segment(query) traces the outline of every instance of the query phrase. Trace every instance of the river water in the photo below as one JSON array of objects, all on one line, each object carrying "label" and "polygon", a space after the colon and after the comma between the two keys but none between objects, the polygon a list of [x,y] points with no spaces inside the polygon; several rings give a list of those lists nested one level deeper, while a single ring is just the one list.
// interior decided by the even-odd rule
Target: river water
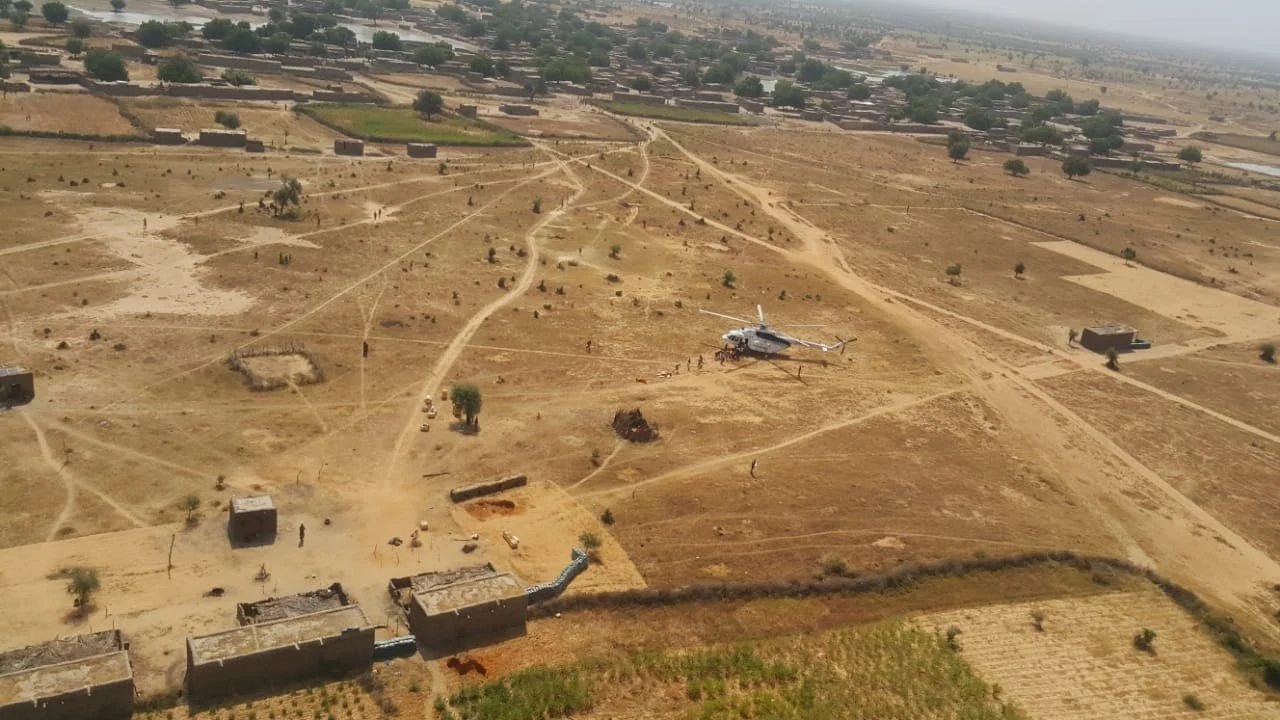
[{"label": "river water", "polygon": [[[149,12],[120,12],[87,10],[69,4],[70,9],[98,21],[136,27],[147,21],[155,20],[165,22],[185,21],[198,28],[204,25],[211,17],[183,11],[166,9]],[[385,30],[397,34],[403,41],[424,43],[449,42],[456,50],[475,51],[475,46],[455,39],[444,37],[414,29],[403,29],[391,23],[376,27],[361,23],[343,22],[338,24],[351,30],[359,41],[366,43],[372,42],[373,34],[378,31]],[[255,28],[265,23],[261,20],[255,19],[249,21],[251,26]],[[241,22],[236,16],[227,16],[232,21]]]}]

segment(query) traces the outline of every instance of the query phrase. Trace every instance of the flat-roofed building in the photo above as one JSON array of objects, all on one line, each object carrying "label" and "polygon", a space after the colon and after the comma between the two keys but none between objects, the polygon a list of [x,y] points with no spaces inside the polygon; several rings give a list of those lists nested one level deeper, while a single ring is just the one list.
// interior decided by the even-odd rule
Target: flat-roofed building
[{"label": "flat-roofed building", "polygon": [[132,715],[135,692],[132,669],[124,639],[118,629],[71,637],[0,653],[0,720],[122,720]]},{"label": "flat-roofed building", "polygon": [[187,638],[187,688],[192,699],[198,702],[223,699],[234,695],[258,692],[269,688],[324,675],[340,675],[371,667],[375,632],[358,604],[349,604],[266,622],[252,623],[220,632]]}]

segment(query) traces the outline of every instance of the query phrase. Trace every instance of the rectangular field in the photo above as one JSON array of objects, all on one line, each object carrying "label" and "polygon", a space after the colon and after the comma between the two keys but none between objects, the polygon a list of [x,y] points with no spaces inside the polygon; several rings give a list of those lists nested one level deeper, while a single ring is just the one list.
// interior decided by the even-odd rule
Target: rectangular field
[{"label": "rectangular field", "polygon": [[596,104],[606,110],[620,114],[655,119],[685,122],[734,125],[755,125],[753,121],[745,116],[719,112],[669,106],[659,106],[640,103],[632,103],[609,101],[597,101]]},{"label": "rectangular field", "polygon": [[468,146],[523,146],[526,142],[509,131],[500,129],[488,124],[459,117],[438,116],[427,122],[413,109],[406,107],[383,107],[349,104],[312,104],[298,107],[299,111],[342,133],[367,140],[383,142],[428,142],[443,145]]}]

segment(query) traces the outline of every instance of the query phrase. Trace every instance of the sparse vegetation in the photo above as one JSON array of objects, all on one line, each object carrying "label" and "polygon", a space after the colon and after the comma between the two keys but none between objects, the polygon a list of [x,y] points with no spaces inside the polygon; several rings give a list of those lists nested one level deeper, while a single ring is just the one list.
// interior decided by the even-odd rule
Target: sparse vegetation
[{"label": "sparse vegetation", "polygon": [[1148,628],[1143,628],[1140,632],[1135,635],[1133,639],[1133,646],[1138,650],[1152,654],[1155,652],[1154,643],[1156,637],[1156,633]]},{"label": "sparse vegetation", "polygon": [[721,277],[721,282],[724,287],[731,289],[733,289],[737,280],[736,275],[730,270],[725,270]]},{"label": "sparse vegetation", "polygon": [[221,79],[235,86],[248,86],[257,85],[257,79],[247,72],[243,70],[231,69],[225,69],[221,75]]},{"label": "sparse vegetation", "polygon": [[1118,358],[1119,356],[1117,350],[1113,347],[1108,347],[1105,354],[1106,360],[1105,366],[1109,369],[1115,371],[1119,371]]},{"label": "sparse vegetation", "polygon": [[598,535],[592,532],[583,532],[579,537],[579,541],[583,548],[589,551],[598,550],[602,545],[602,540]]},{"label": "sparse vegetation", "polygon": [[75,567],[68,572],[68,583],[66,587],[67,592],[75,597],[75,605],[82,611],[88,608],[93,593],[99,590],[101,585],[97,570],[89,567]]}]

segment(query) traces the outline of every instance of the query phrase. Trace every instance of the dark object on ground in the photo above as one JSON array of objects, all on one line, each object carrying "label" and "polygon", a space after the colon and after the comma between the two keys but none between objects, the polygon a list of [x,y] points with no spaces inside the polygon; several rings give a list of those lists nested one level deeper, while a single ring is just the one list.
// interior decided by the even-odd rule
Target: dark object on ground
[{"label": "dark object on ground", "polygon": [[388,541],[388,544],[397,547],[401,546],[403,543],[402,539],[398,537],[394,537]]},{"label": "dark object on ground", "polygon": [[638,408],[631,411],[621,411],[616,412],[611,426],[619,436],[626,440],[633,442],[651,442],[657,439],[658,435],[656,429],[647,422]]}]

